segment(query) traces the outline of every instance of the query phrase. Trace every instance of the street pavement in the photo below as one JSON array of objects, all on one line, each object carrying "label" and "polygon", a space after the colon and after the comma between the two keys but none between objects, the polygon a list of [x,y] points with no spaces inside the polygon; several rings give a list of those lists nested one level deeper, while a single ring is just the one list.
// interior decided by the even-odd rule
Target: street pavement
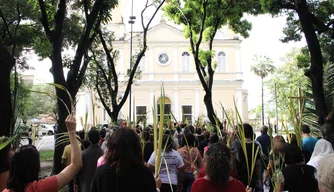
[{"label": "street pavement", "polygon": [[[41,139],[36,139],[35,141],[35,145],[38,150],[54,150],[54,138],[53,134],[52,136],[45,135],[44,137],[43,135]],[[24,138],[21,140],[21,144],[24,145],[28,144],[28,139]]]}]

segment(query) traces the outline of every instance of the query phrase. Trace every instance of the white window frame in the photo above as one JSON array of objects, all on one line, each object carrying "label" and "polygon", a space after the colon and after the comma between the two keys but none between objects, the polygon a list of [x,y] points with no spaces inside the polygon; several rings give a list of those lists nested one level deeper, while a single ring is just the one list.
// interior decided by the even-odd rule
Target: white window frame
[{"label": "white window frame", "polygon": [[139,115],[141,118],[143,115],[137,113],[137,107],[145,107],[145,111],[146,111],[145,117],[147,118],[147,107],[148,109],[147,105],[138,105],[134,107],[136,108],[135,109],[136,113],[135,111],[136,117],[135,118],[137,119],[135,119],[137,123],[138,119]]},{"label": "white window frame", "polygon": [[189,73],[190,71],[190,53],[188,51],[184,51],[183,53],[182,51],[181,58],[181,72],[184,73]]},{"label": "white window frame", "polygon": [[[226,73],[228,70],[227,56],[226,52],[222,51],[219,51],[217,55],[217,70],[218,68],[217,72],[224,73]],[[222,57],[222,63],[220,63],[220,57]],[[220,56],[221,53],[225,54],[222,56]],[[224,65],[224,69],[223,67]]]},{"label": "white window frame", "polygon": [[[189,120],[188,120],[190,123],[191,125],[193,121],[192,117],[193,119],[193,105],[189,104],[184,104],[182,105],[181,106],[181,117],[183,124],[185,119],[186,120],[187,119],[183,117],[185,116],[189,116],[189,115],[191,116]],[[188,107],[190,106],[191,108],[191,113],[183,113],[183,107]]]}]

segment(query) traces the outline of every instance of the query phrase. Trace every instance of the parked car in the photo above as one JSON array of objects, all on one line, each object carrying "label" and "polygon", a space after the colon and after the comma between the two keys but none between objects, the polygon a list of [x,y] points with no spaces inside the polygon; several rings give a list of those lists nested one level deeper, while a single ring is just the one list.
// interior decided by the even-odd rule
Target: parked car
[{"label": "parked car", "polygon": [[54,133],[54,129],[52,125],[44,124],[39,125],[41,126],[41,130],[43,135],[53,135]]}]

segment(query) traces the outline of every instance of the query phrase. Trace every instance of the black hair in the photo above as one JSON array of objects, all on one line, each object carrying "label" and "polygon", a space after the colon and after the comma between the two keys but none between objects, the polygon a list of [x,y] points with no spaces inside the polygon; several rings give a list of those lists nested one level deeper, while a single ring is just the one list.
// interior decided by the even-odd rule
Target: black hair
[{"label": "black hair", "polygon": [[193,134],[195,133],[195,129],[194,126],[190,125],[191,126],[188,126],[190,132]]},{"label": "black hair", "polygon": [[203,131],[199,128],[196,128],[196,134],[199,134],[199,136],[202,132]]},{"label": "black hair", "polygon": [[174,147],[174,143],[173,139],[171,135],[164,134],[162,140],[162,150],[166,149],[164,150],[167,152],[172,151],[173,147]]},{"label": "black hair", "polygon": [[284,162],[287,164],[291,164],[300,163],[304,161],[304,160],[302,152],[299,147],[293,144],[286,144],[282,149],[282,151],[284,155]]},{"label": "black hair", "polygon": [[164,134],[170,135],[171,134],[170,130],[166,130]]},{"label": "black hair", "polygon": [[263,133],[268,133],[268,126],[264,125],[261,127],[262,134]]},{"label": "black hair", "polygon": [[40,170],[40,158],[39,153],[34,145],[23,145],[16,150],[13,156],[11,161],[11,165],[9,173],[9,177],[7,183],[7,189],[17,192],[24,192],[25,190],[26,185],[32,182],[37,181],[38,181],[38,178]]},{"label": "black hair", "polygon": [[101,129],[99,133],[100,137],[104,139],[106,135],[106,130],[105,129]]},{"label": "black hair", "polygon": [[204,138],[207,140],[209,140],[210,136],[210,132],[205,132],[204,134]]},{"label": "black hair", "polygon": [[118,176],[125,176],[130,172],[133,165],[144,164],[142,151],[139,138],[135,131],[129,128],[125,127],[117,130],[112,136],[112,137],[108,143],[108,148],[105,159],[105,163],[114,167],[116,167],[116,172]]},{"label": "black hair", "polygon": [[146,143],[147,142],[150,140],[150,132],[148,131],[144,131],[142,134],[142,137]]},{"label": "black hair", "polygon": [[245,138],[249,138],[253,139],[254,135],[254,133],[253,128],[250,124],[247,123],[243,124],[244,132],[244,134]]},{"label": "black hair", "polygon": [[91,145],[91,144],[88,139],[84,139],[83,142],[83,148],[86,149]]},{"label": "black hair", "polygon": [[179,134],[181,132],[181,128],[178,126],[176,129]]},{"label": "black hair", "polygon": [[183,134],[191,134],[191,132],[187,126],[186,128],[184,128]]},{"label": "black hair", "polygon": [[[10,167],[10,159],[9,154],[11,147],[11,143],[7,144],[4,148],[0,150],[0,173],[3,172],[8,171]],[[6,137],[3,139],[3,143],[4,142],[8,141],[8,137]]]},{"label": "black hair", "polygon": [[211,145],[218,142],[219,140],[219,136],[216,134],[212,135],[209,139],[209,141],[210,145]]},{"label": "black hair", "polygon": [[311,131],[308,125],[302,125],[301,128],[303,133],[306,134],[310,134],[311,132]]},{"label": "black hair", "polygon": [[88,137],[89,141],[93,144],[97,144],[99,142],[100,138],[100,133],[95,129],[91,129],[88,133]]},{"label": "black hair", "polygon": [[214,144],[209,147],[206,153],[206,164],[205,171],[209,178],[211,182],[217,186],[218,188],[223,189],[225,185],[228,181],[230,177],[230,173],[232,168],[231,161],[231,157],[230,150],[227,146],[222,143],[219,142]]},{"label": "black hair", "polygon": [[81,131],[76,132],[76,136],[77,134],[79,136],[81,140],[84,140],[85,136],[85,131],[83,130],[79,130]]},{"label": "black hair", "polygon": [[185,136],[184,134],[182,138],[182,142],[181,146],[184,147],[184,146],[193,147],[195,146],[195,136],[192,134],[185,134]]},{"label": "black hair", "polygon": [[292,144],[298,146],[298,143],[296,135],[294,133],[290,133],[290,144]]}]

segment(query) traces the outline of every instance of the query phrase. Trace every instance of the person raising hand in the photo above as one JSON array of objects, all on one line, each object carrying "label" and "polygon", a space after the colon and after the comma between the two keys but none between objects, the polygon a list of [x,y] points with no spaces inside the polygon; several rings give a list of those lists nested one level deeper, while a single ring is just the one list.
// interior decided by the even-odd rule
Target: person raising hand
[{"label": "person raising hand", "polygon": [[32,145],[25,145],[18,148],[15,152],[12,159],[11,166],[7,183],[7,188],[2,192],[19,192],[23,191],[28,192],[57,192],[61,188],[70,182],[75,176],[78,172],[82,164],[80,152],[76,139],[76,120],[74,116],[68,115],[65,121],[68,131],[71,147],[71,164],[68,166],[57,175],[48,177],[42,180],[39,180],[38,177],[40,169],[40,158],[39,153],[36,148]]}]

